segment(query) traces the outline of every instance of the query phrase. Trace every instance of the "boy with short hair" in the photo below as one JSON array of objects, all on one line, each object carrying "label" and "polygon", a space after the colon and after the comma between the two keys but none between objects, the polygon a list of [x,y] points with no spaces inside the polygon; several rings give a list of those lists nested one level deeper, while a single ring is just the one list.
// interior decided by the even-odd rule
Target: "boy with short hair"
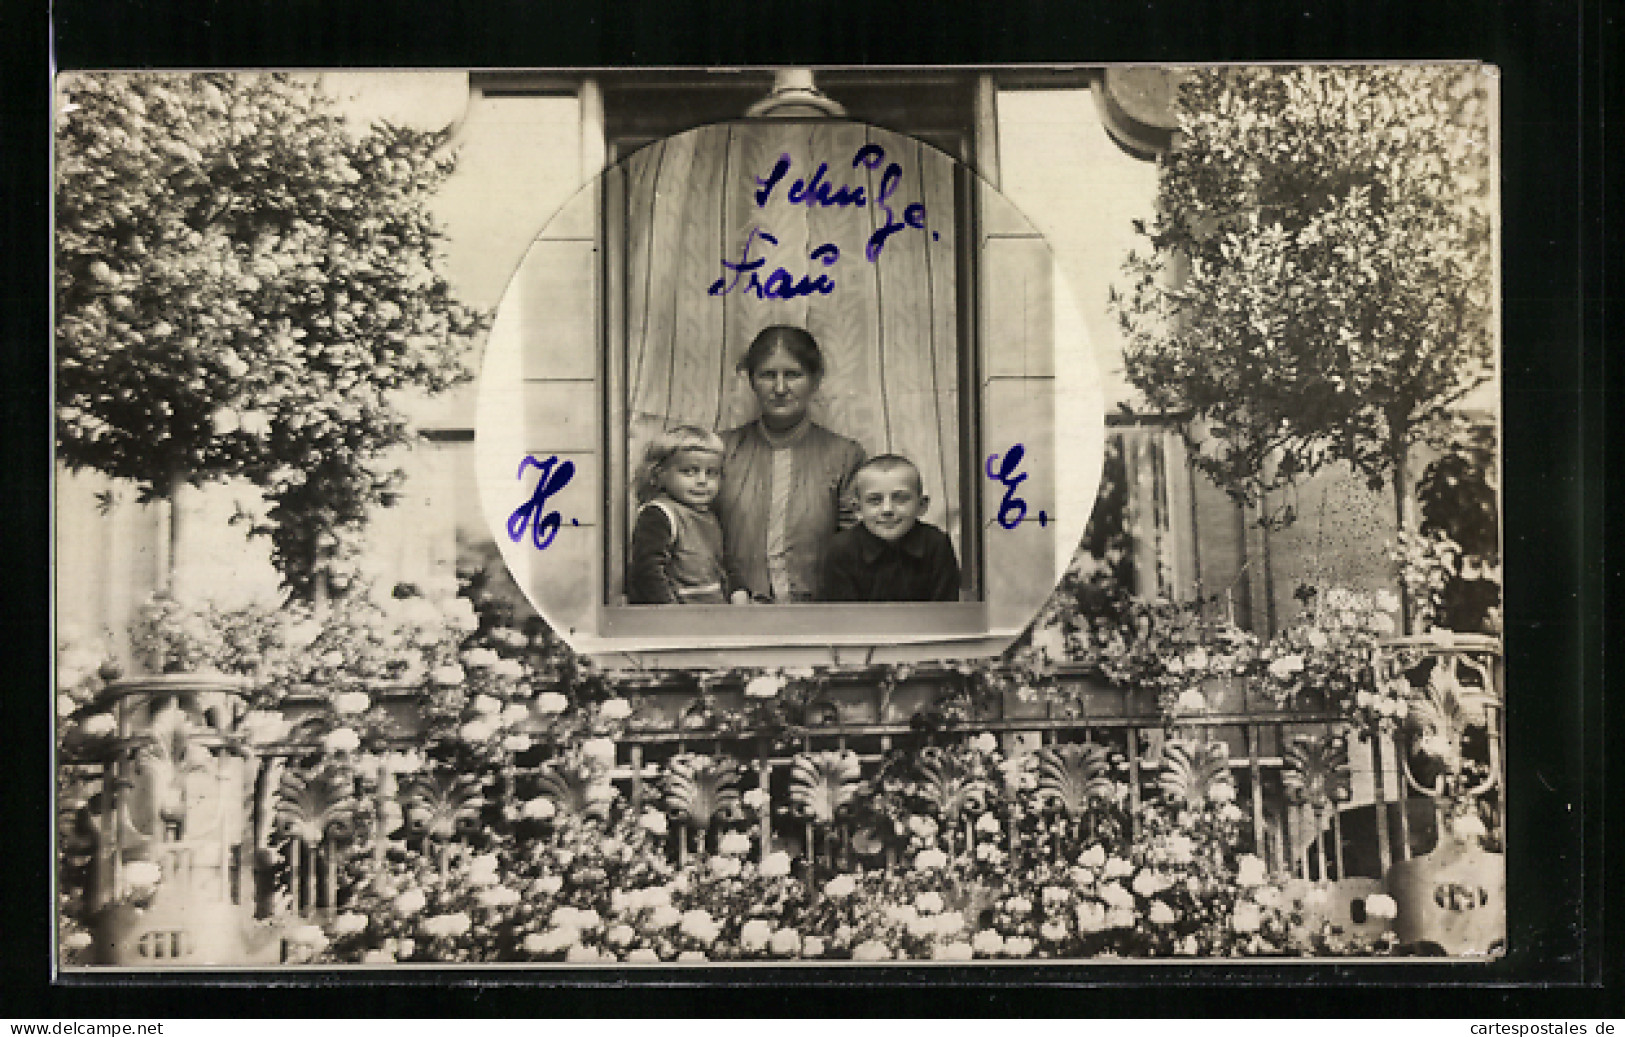
[{"label": "boy with short hair", "polygon": [[821,599],[828,601],[958,601],[960,586],[960,571],[952,542],[942,530],[918,519],[929,504],[917,466],[898,454],[882,454],[865,461],[851,477],[859,525],[834,535],[825,555],[821,584]]}]

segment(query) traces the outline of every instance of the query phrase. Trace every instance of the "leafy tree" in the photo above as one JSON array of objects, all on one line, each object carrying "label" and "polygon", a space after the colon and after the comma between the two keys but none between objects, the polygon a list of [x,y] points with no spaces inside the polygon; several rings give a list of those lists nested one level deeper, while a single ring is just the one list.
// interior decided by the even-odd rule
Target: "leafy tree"
[{"label": "leafy tree", "polygon": [[241,476],[260,486],[271,503],[273,558],[296,593],[318,592],[373,505],[386,503],[400,476],[385,463],[386,452],[411,438],[398,400],[403,391],[439,392],[470,376],[464,358],[484,319],[458,303],[436,267],[438,233],[424,204],[452,167],[440,134],[382,124],[354,132],[309,79],[280,74],[134,74],[65,75],[59,85],[56,198],[57,445],[62,462],[136,483],[142,499],[171,498],[179,486]]},{"label": "leafy tree", "polygon": [[[1374,489],[1392,482],[1402,530],[1416,528],[1406,469],[1407,452],[1467,393],[1490,376],[1493,353],[1488,109],[1482,70],[1464,67],[1217,68],[1193,72],[1180,89],[1178,140],[1163,162],[1154,221],[1140,227],[1153,249],[1128,261],[1133,287],[1113,300],[1126,335],[1127,376],[1153,406],[1189,416],[1195,463],[1239,500],[1254,503],[1337,460],[1349,461]],[[1265,517],[1278,523],[1293,519],[1288,507]]]}]

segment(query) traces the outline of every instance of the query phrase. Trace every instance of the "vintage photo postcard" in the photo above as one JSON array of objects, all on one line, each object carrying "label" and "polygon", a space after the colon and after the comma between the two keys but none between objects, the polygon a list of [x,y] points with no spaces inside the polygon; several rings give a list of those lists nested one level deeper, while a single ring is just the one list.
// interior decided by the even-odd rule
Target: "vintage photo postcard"
[{"label": "vintage photo postcard", "polygon": [[714,970],[777,964],[1288,961],[1500,957],[1505,951],[1497,73],[1480,64],[67,73],[55,80],[54,304],[57,967],[65,972],[488,965]]}]

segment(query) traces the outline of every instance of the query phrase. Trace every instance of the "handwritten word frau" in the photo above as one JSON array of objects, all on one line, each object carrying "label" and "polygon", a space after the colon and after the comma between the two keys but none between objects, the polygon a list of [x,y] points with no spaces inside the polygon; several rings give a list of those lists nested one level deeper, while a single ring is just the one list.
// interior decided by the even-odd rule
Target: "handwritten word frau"
[{"label": "handwritten word frau", "polygon": [[[1018,471],[1024,456],[1024,446],[1017,443],[1003,454],[1003,462],[999,463],[1000,453],[990,454],[985,462],[984,471],[988,478],[1004,486],[1004,494],[995,520],[1006,530],[1016,529],[1026,516],[1029,505],[1021,498],[1016,496],[1016,492],[1022,482],[1028,478],[1028,473]],[[1044,511],[1040,510],[1037,517],[1041,527],[1047,525],[1048,517]],[[1000,465],[995,472],[995,464]]]},{"label": "handwritten word frau", "polygon": [[[512,512],[507,521],[506,530],[511,540],[517,543],[522,541],[529,525],[535,548],[545,550],[553,541],[562,523],[562,517],[556,509],[543,515],[542,510],[548,499],[567,485],[575,473],[575,464],[568,460],[560,462],[556,455],[541,461],[527,454],[520,463],[516,477],[522,480],[528,467],[536,467],[540,473],[531,497]],[[572,519],[572,525],[577,525],[576,520]]]},{"label": "handwritten word frau", "polygon": [[[889,238],[907,229],[927,230],[927,208],[919,202],[904,204],[900,218],[892,202],[904,176],[902,166],[895,161],[885,164],[878,191],[871,200],[863,185],[834,185],[825,179],[830,164],[821,162],[810,178],[797,178],[786,188],[784,197],[792,204],[826,208],[874,207],[881,219],[865,243],[865,257],[871,264],[878,261]],[[766,257],[751,257],[751,247],[758,240],[777,246],[780,241],[773,233],[758,226],[752,228],[737,262],[722,259],[726,273],[711,284],[708,294],[722,296],[740,287],[741,276],[750,275],[740,290],[761,299],[791,299],[816,294],[829,295],[835,286],[825,273],[798,278],[780,266],[763,278],[758,273],[767,263]],[[782,154],[767,177],[753,178],[758,187],[753,196],[758,208],[764,208],[789,175],[793,163],[789,154]],[[884,147],[866,143],[853,154],[851,168],[879,169],[885,160]],[[831,267],[840,257],[840,249],[833,243],[824,243],[810,250],[809,259]],[[939,240],[938,232],[932,231],[932,240]]]},{"label": "handwritten word frau", "polygon": [[[709,287],[708,295],[725,296],[738,287],[741,275],[748,274],[749,279],[741,290],[745,294],[754,293],[758,299],[789,299],[816,294],[829,295],[834,289],[834,283],[822,272],[814,280],[804,275],[798,280],[782,267],[775,268],[763,281],[757,273],[767,262],[763,257],[751,258],[751,247],[758,238],[775,246],[779,244],[778,238],[759,228],[752,228],[737,263],[722,259],[722,265],[733,274],[732,280],[721,276]],[[821,262],[826,268],[839,260],[840,250],[831,242],[812,249],[808,259]]]}]

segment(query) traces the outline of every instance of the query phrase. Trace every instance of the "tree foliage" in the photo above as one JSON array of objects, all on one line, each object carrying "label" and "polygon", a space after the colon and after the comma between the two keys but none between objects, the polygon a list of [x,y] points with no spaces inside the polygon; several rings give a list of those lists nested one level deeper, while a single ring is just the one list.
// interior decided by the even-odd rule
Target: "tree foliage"
[{"label": "tree foliage", "polygon": [[144,500],[169,495],[177,485],[243,476],[261,487],[272,505],[274,558],[295,590],[304,590],[400,478],[383,460],[387,451],[410,440],[402,392],[440,392],[470,376],[464,358],[484,319],[459,303],[436,268],[438,234],[425,203],[452,167],[440,134],[382,124],[354,132],[309,79],[279,74],[139,74],[65,75],[59,87],[56,196],[57,446],[62,462],[136,483]]},{"label": "tree foliage", "polygon": [[1349,461],[1376,488],[1402,469],[1407,448],[1469,391],[1489,377],[1493,358],[1489,115],[1482,70],[1463,67],[1213,68],[1194,72],[1180,90],[1178,139],[1163,163],[1154,221],[1140,226],[1153,248],[1128,260],[1133,287],[1113,301],[1126,334],[1127,376],[1154,407],[1190,416],[1196,463],[1238,499],[1252,503],[1338,459]]}]

